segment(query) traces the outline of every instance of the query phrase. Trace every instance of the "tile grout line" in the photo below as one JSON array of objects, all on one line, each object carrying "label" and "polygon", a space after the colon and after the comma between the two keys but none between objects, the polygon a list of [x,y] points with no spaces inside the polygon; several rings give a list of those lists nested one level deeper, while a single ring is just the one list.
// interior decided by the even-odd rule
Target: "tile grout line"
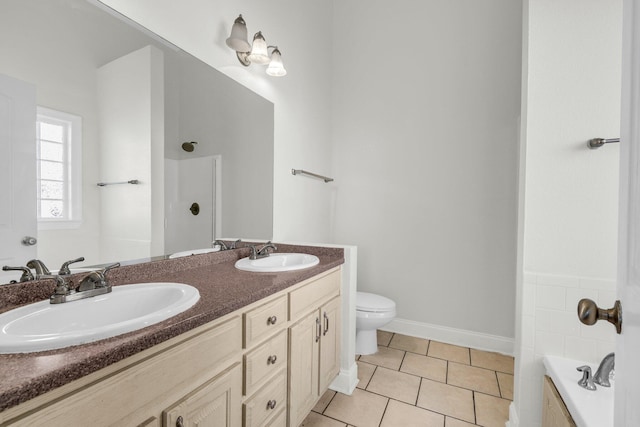
[{"label": "tile grout line", "polygon": [[387,401],[381,418],[379,424],[378,422],[378,427],[380,427],[384,419],[384,417],[386,413],[390,400],[391,399],[387,397]]}]

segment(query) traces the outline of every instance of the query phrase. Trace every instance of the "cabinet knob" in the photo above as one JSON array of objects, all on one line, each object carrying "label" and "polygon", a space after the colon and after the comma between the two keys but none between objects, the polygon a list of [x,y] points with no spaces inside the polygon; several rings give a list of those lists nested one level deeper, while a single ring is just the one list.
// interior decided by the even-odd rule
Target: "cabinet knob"
[{"label": "cabinet knob", "polygon": [[176,427],[184,427],[184,421],[182,416],[178,416],[176,420]]},{"label": "cabinet knob", "polygon": [[267,362],[268,366],[270,364],[275,364],[277,359],[277,355],[272,355],[268,357]]},{"label": "cabinet knob", "polygon": [[277,317],[275,315],[270,317],[267,320],[267,324],[270,325],[275,325],[277,321]]},{"label": "cabinet knob", "polygon": [[275,409],[277,403],[276,400],[269,400],[267,404],[267,409]]}]

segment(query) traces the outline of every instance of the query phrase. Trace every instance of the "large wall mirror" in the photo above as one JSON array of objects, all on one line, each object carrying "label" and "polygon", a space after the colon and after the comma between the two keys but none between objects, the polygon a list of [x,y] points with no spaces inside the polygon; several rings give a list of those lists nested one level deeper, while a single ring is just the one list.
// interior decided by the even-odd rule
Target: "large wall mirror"
[{"label": "large wall mirror", "polygon": [[[36,199],[26,213],[38,230],[20,230],[0,235],[0,263],[22,265],[36,256],[54,270],[64,261],[84,256],[86,265],[137,259],[208,247],[215,238],[271,238],[273,218],[273,104],[183,51],[96,2],[84,0],[3,0],[0,4],[0,84],[2,91],[20,84],[35,91],[35,106],[25,108],[36,131],[26,144],[35,143],[28,157],[10,157],[23,152],[23,145],[10,145],[14,101],[0,93],[0,127],[0,147],[5,143],[1,180],[5,208],[0,209],[0,229],[20,227],[10,209],[21,204],[18,196]],[[36,236],[38,243],[29,248],[16,237]],[[82,138],[71,141],[64,138],[73,133]],[[72,212],[70,220],[60,219]],[[73,155],[64,150],[76,148]]]}]

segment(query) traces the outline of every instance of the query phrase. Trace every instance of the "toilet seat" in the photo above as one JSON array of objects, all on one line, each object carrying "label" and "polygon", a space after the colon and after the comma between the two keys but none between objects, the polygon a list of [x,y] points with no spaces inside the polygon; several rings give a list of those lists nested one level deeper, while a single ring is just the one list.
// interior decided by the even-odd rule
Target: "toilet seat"
[{"label": "toilet seat", "polygon": [[395,302],[388,298],[375,294],[363,292],[357,292],[356,299],[356,311],[375,313],[385,313],[395,311]]}]

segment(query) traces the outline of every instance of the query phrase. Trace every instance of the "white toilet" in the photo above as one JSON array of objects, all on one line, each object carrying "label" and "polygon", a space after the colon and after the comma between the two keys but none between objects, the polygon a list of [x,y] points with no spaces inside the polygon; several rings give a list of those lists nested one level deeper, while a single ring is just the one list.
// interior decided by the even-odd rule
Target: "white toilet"
[{"label": "white toilet", "polygon": [[396,316],[396,307],[395,302],[388,298],[375,294],[363,292],[357,292],[356,299],[356,354],[364,355],[376,353],[378,349],[377,346],[377,329],[389,323]]}]

